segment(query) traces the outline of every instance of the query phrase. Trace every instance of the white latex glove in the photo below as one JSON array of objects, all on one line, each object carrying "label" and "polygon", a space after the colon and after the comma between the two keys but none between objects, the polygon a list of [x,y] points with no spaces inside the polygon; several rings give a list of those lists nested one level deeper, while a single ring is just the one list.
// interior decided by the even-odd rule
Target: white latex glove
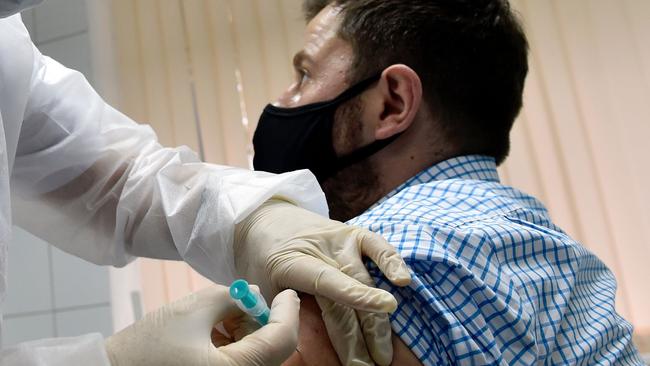
[{"label": "white latex glove", "polygon": [[217,348],[212,344],[212,333],[215,325],[225,320],[244,319],[241,312],[230,298],[227,287],[216,286],[196,293],[157,310],[129,327],[107,339],[106,347],[112,366],[235,366],[253,366],[280,365],[293,353],[297,344],[299,321],[298,317],[300,301],[294,291],[288,290],[281,293],[274,299],[268,325],[245,337],[241,341]]},{"label": "white latex glove", "polygon": [[392,356],[391,329],[387,313],[394,311],[397,305],[395,298],[388,292],[375,288],[361,257],[366,256],[373,260],[392,283],[401,286],[409,285],[411,279],[410,272],[396,250],[379,235],[334,221],[301,209],[285,201],[273,199],[263,205],[236,227],[235,240],[235,264],[238,272],[252,283],[258,284],[264,296],[270,298],[281,290],[288,288],[315,295],[323,312],[323,318],[336,351],[344,365],[372,365],[373,361],[381,365],[391,364]]}]

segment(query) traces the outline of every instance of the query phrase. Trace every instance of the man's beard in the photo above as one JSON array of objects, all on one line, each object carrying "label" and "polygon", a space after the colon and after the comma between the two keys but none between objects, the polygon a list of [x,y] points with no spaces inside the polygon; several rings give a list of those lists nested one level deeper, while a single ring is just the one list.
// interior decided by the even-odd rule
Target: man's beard
[{"label": "man's beard", "polygon": [[[332,219],[345,222],[359,215],[365,211],[382,197],[379,179],[379,175],[375,167],[371,162],[369,157],[340,170],[321,184],[326,196],[330,210],[330,215]],[[356,98],[341,106],[336,114],[333,132],[333,141],[336,146],[342,146],[347,154],[362,147],[363,127],[361,120],[362,110],[362,104],[360,98]]]}]

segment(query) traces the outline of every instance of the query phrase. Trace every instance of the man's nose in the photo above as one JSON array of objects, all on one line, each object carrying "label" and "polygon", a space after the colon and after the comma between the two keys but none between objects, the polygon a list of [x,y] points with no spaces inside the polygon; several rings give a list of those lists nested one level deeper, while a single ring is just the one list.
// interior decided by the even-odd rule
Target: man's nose
[{"label": "man's nose", "polygon": [[295,107],[300,100],[300,93],[296,89],[296,84],[292,84],[288,89],[284,91],[280,97],[275,101],[272,104],[277,107],[288,108]]}]

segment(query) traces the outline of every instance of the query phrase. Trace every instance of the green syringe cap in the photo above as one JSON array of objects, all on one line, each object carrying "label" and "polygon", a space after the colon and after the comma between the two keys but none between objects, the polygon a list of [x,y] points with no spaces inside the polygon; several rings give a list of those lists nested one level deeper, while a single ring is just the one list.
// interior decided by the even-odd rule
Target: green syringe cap
[{"label": "green syringe cap", "polygon": [[230,288],[230,296],[235,300],[239,300],[245,307],[250,309],[255,307],[257,304],[257,298],[250,290],[248,282],[244,280],[240,279],[233,282]]}]

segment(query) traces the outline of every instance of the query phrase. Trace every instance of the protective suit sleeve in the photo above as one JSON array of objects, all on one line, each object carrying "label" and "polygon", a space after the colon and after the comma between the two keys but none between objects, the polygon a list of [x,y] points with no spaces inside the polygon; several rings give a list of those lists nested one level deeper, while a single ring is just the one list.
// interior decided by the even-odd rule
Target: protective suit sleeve
[{"label": "protective suit sleeve", "polygon": [[47,339],[24,343],[0,351],[0,365],[7,366],[43,366],[84,365],[111,366],[106,350],[103,337],[99,333],[70,338],[65,338]]},{"label": "protective suit sleeve", "polygon": [[234,226],[272,196],[281,197],[297,205],[327,216],[327,207],[324,196],[314,177],[306,171],[277,175],[202,163],[187,147],[163,148],[150,127],[137,124],[104,102],[80,73],[66,68],[42,54],[33,46],[34,62],[30,93],[18,145],[12,180],[14,221],[20,226],[67,252],[98,264],[121,266],[127,264],[132,255],[186,261],[200,273],[218,283],[228,283],[234,276],[232,245]]}]

